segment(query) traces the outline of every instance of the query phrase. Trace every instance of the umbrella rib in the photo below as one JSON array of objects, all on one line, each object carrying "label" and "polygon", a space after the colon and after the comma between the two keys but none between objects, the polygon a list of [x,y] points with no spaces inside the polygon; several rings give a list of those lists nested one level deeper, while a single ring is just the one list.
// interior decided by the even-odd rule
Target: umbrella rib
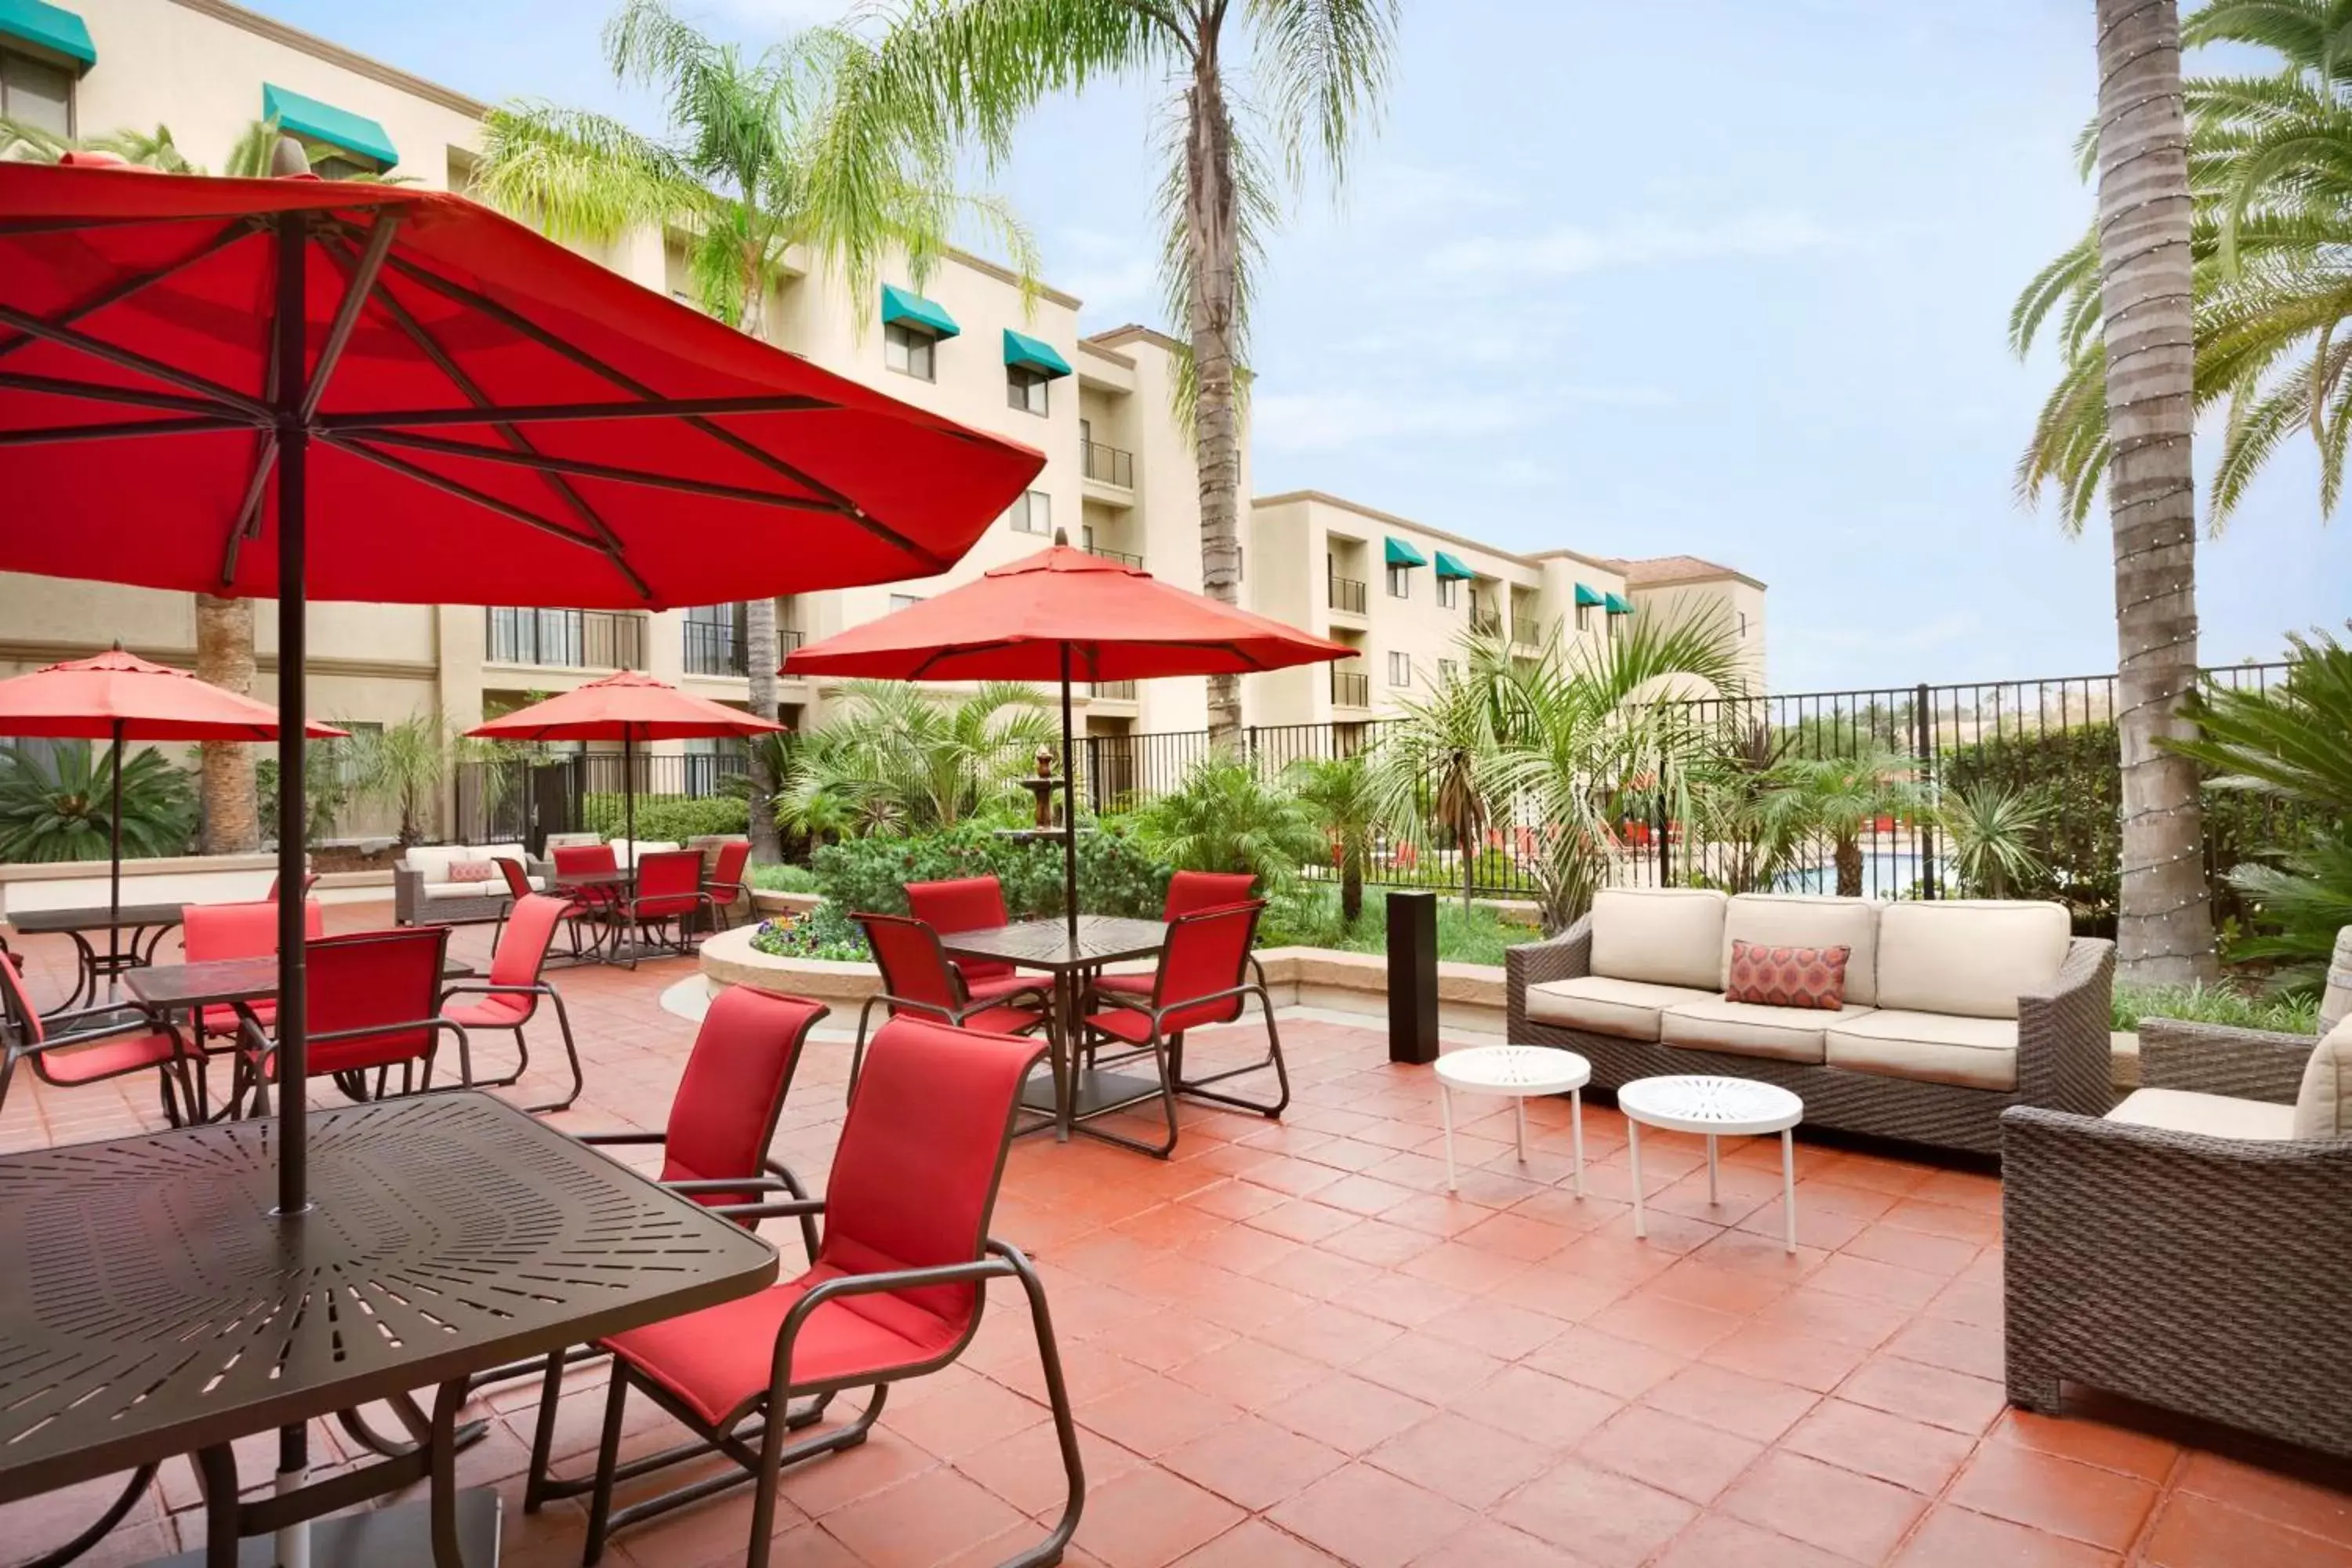
[{"label": "umbrella rib", "polygon": [[601,540],[586,537],[563,525],[386,452],[376,450],[359,441],[322,431],[318,437],[335,448],[366,459],[426,485],[608,558],[643,596],[653,598],[652,589],[631,564]]},{"label": "umbrella rib", "polygon": [[[249,219],[231,222],[184,257],[159,268],[128,278],[98,291],[54,319],[68,325],[187,268],[236,240],[257,232]],[[11,340],[0,342],[0,357],[4,357],[39,339],[22,333]]]},{"label": "umbrella rib", "polygon": [[743,487],[653,473],[581,459],[562,458],[538,452],[524,453],[425,436],[390,431],[371,431],[364,435],[346,434],[345,441],[401,447],[425,452],[532,468],[540,471],[609,480],[718,499],[796,510],[838,512],[835,503],[820,498],[786,496]]},{"label": "umbrella rib", "polygon": [[83,353],[106,363],[173,384],[210,400],[215,405],[244,415],[249,421],[275,423],[275,412],[233,389],[90,336],[68,326],[54,322],[0,302],[0,321],[27,333]]},{"label": "umbrella rib", "polygon": [[[62,378],[0,371],[0,388],[41,395],[152,408],[176,413],[222,417],[220,405],[206,399],[128,387],[119,387]],[[0,345],[0,353],[5,353],[7,345]],[[18,342],[37,341],[27,338]]]},{"label": "umbrella rib", "polygon": [[316,362],[299,413],[305,425],[314,420],[329,382],[337,368],[371,293],[374,290],[382,267],[400,227],[403,216],[397,210],[382,213],[369,230],[368,241],[346,281],[346,289],[328,337]]},{"label": "umbrella rib", "polygon": [[[491,400],[389,289],[378,289],[377,297],[396,325],[478,411],[491,407]],[[545,479],[555,494],[617,553],[624,549],[621,542],[613,531],[566,479],[550,473]],[[491,426],[517,452],[536,453],[527,437],[509,424],[500,423]],[[348,259],[342,253],[330,247],[329,254],[340,261]]]},{"label": "umbrella rib", "polygon": [[278,437],[275,430],[265,430],[259,434],[254,468],[234,526],[225,544],[219,581],[225,588],[233,584],[243,541],[257,536],[259,513],[266,494],[268,480],[274,468],[278,451]]},{"label": "umbrella rib", "polygon": [[44,427],[0,431],[0,448],[140,437],[173,436],[251,429],[248,421],[223,415],[171,419],[114,422],[96,425]]},{"label": "umbrella rib", "polygon": [[[650,401],[657,397],[655,389],[561,339],[498,301],[395,256],[389,264],[421,285],[480,310],[538,343],[571,360],[633,395]],[[698,416],[687,416],[685,423],[763,466],[845,507],[844,517],[939,573],[953,563],[867,514],[849,497],[745,438]]]},{"label": "umbrella rib", "polygon": [[449,426],[508,425],[614,420],[690,418],[711,416],[838,410],[840,405],[801,394],[730,397],[494,406],[487,401],[476,408],[373,412],[322,416],[318,427],[350,432],[371,432],[383,428],[423,428]]}]

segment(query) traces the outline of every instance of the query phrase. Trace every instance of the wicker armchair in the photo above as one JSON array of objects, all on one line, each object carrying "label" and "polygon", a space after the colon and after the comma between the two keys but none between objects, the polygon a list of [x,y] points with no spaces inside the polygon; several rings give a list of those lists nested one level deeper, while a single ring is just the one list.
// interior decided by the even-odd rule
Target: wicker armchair
[{"label": "wicker armchair", "polygon": [[[2059,1409],[2062,1378],[2328,1453],[2352,1458],[2352,1317],[2344,1310],[2345,1282],[2352,1279],[2352,1137],[2240,1139],[2021,1107],[2003,1115],[2007,1384],[2011,1403],[2050,1414]],[[2266,1108],[2294,1104],[2316,1042],[2307,1037],[2150,1019],[2140,1027],[2143,1088],[2229,1097]]]},{"label": "wicker armchair", "polygon": [[2096,1117],[2113,1102],[2110,1022],[2114,944],[2095,939],[2074,939],[2051,989],[2020,996],[2016,1089],[2006,1091],[1625,1038],[1534,1020],[1527,1010],[1528,987],[1591,973],[1592,918],[1589,915],[1556,937],[1506,951],[1507,1038],[1513,1043],[1548,1045],[1577,1052],[1593,1064],[1592,1085],[1609,1089],[1646,1076],[1712,1073],[1776,1083],[1802,1097],[1807,1124],[1985,1153],[2000,1151],[2000,1114],[2013,1105],[2046,1106]]}]

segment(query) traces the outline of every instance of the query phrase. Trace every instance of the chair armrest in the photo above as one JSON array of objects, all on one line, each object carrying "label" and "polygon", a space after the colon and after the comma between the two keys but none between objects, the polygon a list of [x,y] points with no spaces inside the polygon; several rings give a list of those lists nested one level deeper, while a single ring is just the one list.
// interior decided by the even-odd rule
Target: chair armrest
[{"label": "chair armrest", "polygon": [[404,864],[397,864],[392,868],[396,922],[406,923],[412,921],[421,907],[425,879],[422,869],[410,868]]},{"label": "chair armrest", "polygon": [[2022,1103],[2096,1117],[2114,1104],[2112,1041],[2110,1036],[2115,947],[2106,940],[2073,938],[2056,976],[2046,989],[2020,994],[2017,1085]]},{"label": "chair armrest", "polygon": [[[79,1008],[72,1012],[48,1015],[43,1018],[43,1040],[31,1049],[40,1051],[96,1042],[142,1028],[152,1033],[173,1030],[170,1021],[133,1000]],[[127,1013],[134,1016],[110,1026],[79,1029],[73,1026],[78,1020],[98,1017],[113,1017]]]},{"label": "chair armrest", "polygon": [[837,1277],[820,1282],[794,1303],[779,1330],[772,1363],[771,1409],[779,1409],[790,1390],[791,1352],[802,1327],[817,1308],[842,1297],[931,1288],[969,1282],[983,1284],[990,1279],[1016,1277],[1016,1266],[1001,1256],[988,1256],[965,1263]]},{"label": "chair armrest", "polygon": [[2309,1037],[2163,1018],[2147,1018],[2140,1023],[2141,1082],[2147,1087],[2197,1091],[2282,1104],[2294,1103],[2305,1068],[2317,1042]]},{"label": "chair armrest", "polygon": [[1525,994],[1530,985],[1585,976],[1591,973],[1592,917],[1589,912],[1558,935],[1534,942],[1517,945],[1506,950],[1507,1008],[1507,1039],[1523,1040],[1526,1018]]}]

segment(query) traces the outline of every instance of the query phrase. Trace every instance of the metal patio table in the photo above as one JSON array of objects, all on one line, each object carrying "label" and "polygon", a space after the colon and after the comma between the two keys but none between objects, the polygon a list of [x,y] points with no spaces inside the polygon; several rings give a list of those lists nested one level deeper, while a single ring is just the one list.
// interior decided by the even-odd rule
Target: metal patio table
[{"label": "metal patio table", "polygon": [[1022,1105],[1050,1119],[1024,1131],[1054,1126],[1061,1142],[1074,1130],[1126,1146],[1129,1141],[1083,1127],[1084,1121],[1162,1094],[1158,1078],[1097,1068],[1076,1069],[1076,1055],[1083,988],[1089,974],[1109,963],[1156,957],[1167,942],[1168,925],[1160,921],[1080,914],[1073,931],[1061,917],[1021,921],[997,927],[939,934],[943,950],[951,957],[1003,962],[1047,973],[1054,980],[1049,1030],[1052,1082],[1025,1085]]},{"label": "metal patio table", "polygon": [[[125,906],[112,910],[104,906],[26,911],[8,917],[8,924],[19,934],[64,934],[76,945],[78,960],[75,989],[53,1012],[71,1013],[86,1002],[96,1005],[101,981],[152,964],[154,952],[165,934],[184,923],[184,903],[154,903]],[[127,944],[110,952],[99,952],[89,934],[111,931],[128,932]]]},{"label": "metal patio table", "polygon": [[[609,870],[550,875],[550,891],[556,894],[573,893],[588,895],[579,901],[592,903],[604,902],[616,906],[633,894],[636,877],[635,866]],[[607,908],[601,915],[606,928],[579,962],[594,962],[614,964],[622,963],[624,930],[614,908]]]},{"label": "metal patio table", "polygon": [[[312,1527],[313,1561],[479,1568],[497,1560],[496,1495],[457,1492],[453,1465],[467,1373],[567,1348],[757,1292],[778,1277],[777,1254],[755,1236],[485,1093],[459,1091],[318,1110],[307,1117],[311,1208],[291,1220],[276,1217],[278,1125],[267,1121],[205,1126],[0,1158],[0,1504],[125,1470],[135,1472],[121,1502],[77,1544],[86,1550],[118,1521],[165,1458],[192,1453],[204,1494],[208,1547],[184,1561],[219,1568],[238,1563],[238,1541],[357,1506],[422,1479],[432,1482],[430,1504],[372,1510]],[[232,1441],[347,1411],[389,1399],[416,1439],[390,1457],[286,1493],[239,1502]],[[429,1418],[410,1395],[436,1389]]]}]

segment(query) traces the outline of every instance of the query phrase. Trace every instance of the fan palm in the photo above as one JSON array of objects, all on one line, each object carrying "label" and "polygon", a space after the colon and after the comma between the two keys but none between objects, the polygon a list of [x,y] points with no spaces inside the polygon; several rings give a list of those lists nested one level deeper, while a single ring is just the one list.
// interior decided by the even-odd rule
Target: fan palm
[{"label": "fan palm", "polygon": [[[861,119],[862,87],[878,66],[873,46],[847,29],[814,28],[755,57],[706,37],[657,0],[626,0],[604,32],[605,60],[618,80],[661,95],[670,133],[651,138],[606,115],[541,102],[509,103],[488,114],[472,187],[478,195],[563,240],[606,244],[644,227],[684,235],[690,287],[703,309],[752,334],[764,335],[768,303],[787,277],[795,246],[842,271],[854,299],[870,298],[886,259],[902,256],[918,288],[961,222],[975,222],[1008,249],[1027,290],[1034,290],[1035,250],[1028,233],[1001,201],[957,191],[952,144],[941,125]],[[775,602],[759,598],[746,604],[745,641],[751,710],[776,719],[779,648]],[[779,847],[770,803],[779,785],[766,753],[754,751],[751,833],[758,858],[775,860]]]},{"label": "fan palm", "polygon": [[[892,123],[914,128],[921,138],[971,133],[992,158],[1004,155],[1020,120],[1045,96],[1124,76],[1152,76],[1175,89],[1160,199],[1165,225],[1160,267],[1171,314],[1190,341],[1180,392],[1192,416],[1197,461],[1203,590],[1213,599],[1237,604],[1240,571],[1238,388],[1253,279],[1286,188],[1297,188],[1318,160],[1337,186],[1353,141],[1380,110],[1394,48],[1399,0],[903,0],[869,72],[857,86],[883,113],[848,117],[853,126]],[[1226,744],[1241,724],[1238,678],[1209,677],[1208,710],[1213,744]]]}]

